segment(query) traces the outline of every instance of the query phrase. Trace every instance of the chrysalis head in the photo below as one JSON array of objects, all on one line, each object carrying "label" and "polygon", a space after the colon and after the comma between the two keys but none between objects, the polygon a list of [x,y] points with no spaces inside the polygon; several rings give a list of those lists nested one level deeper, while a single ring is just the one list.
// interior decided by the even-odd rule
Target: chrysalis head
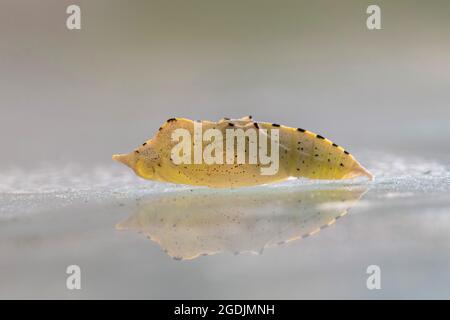
[{"label": "chrysalis head", "polygon": [[139,176],[146,179],[157,180],[155,172],[159,162],[158,161],[159,157],[158,157],[153,153],[151,148],[147,145],[139,148],[127,154],[116,154],[112,156],[112,159],[122,163],[129,167]]}]

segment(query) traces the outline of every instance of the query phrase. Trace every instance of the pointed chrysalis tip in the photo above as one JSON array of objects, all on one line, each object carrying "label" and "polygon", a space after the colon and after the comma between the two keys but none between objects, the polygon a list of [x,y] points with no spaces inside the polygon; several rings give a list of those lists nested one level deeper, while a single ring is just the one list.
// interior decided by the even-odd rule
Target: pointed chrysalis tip
[{"label": "pointed chrysalis tip", "polygon": [[128,165],[127,156],[126,154],[114,154],[112,157],[113,160],[120,162],[126,165]]},{"label": "pointed chrysalis tip", "polygon": [[374,179],[374,177],[372,173],[371,173],[365,168],[361,166],[363,173],[363,175],[367,177],[369,181],[373,181]]},{"label": "pointed chrysalis tip", "polygon": [[356,165],[350,173],[346,176],[343,178],[355,178],[363,176],[368,178],[369,181],[373,181],[374,179],[374,177],[367,169],[357,162],[356,161]]},{"label": "pointed chrysalis tip", "polygon": [[118,161],[119,161],[120,155],[118,154],[114,154],[113,156],[112,154],[112,159]]}]

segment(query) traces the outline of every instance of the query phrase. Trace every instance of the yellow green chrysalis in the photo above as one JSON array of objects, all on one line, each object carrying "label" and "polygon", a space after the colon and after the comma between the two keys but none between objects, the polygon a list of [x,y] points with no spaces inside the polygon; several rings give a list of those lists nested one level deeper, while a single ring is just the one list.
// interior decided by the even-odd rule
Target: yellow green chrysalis
[{"label": "yellow green chrysalis", "polygon": [[[194,121],[183,118],[173,118],[168,120],[159,130],[154,137],[133,151],[127,154],[113,155],[112,158],[132,168],[137,175],[145,179],[173,183],[216,188],[230,188],[265,184],[285,180],[291,177],[303,177],[313,179],[327,179],[331,180],[355,178],[361,176],[365,176],[372,180],[372,174],[361,165],[355,158],[341,147],[327,139],[321,136],[300,128],[293,128],[266,122],[255,122],[250,116],[238,119],[232,119],[224,118],[217,122],[209,121]],[[176,164],[172,158],[172,151],[179,142],[173,140],[173,132],[177,129],[183,129],[193,137],[195,133],[194,123],[201,124],[204,133],[210,128],[223,135],[223,144],[226,145],[227,129],[241,129],[245,131],[251,129],[261,132],[270,132],[275,128],[279,137],[278,171],[274,174],[265,175],[261,173],[264,166],[258,158],[256,163],[221,163],[186,163]],[[249,159],[251,151],[250,142],[246,140],[245,151],[245,159]],[[202,151],[212,142],[202,140]]]}]

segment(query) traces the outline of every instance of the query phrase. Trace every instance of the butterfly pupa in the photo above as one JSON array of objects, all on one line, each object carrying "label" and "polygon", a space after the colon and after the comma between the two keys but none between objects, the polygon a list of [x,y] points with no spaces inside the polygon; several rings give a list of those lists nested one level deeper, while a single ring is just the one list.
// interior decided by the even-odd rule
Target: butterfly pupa
[{"label": "butterfly pupa", "polygon": [[[152,138],[128,154],[114,154],[112,158],[130,167],[139,176],[145,179],[173,183],[216,188],[232,188],[265,184],[285,180],[292,177],[302,177],[312,179],[326,179],[330,180],[351,179],[362,176],[373,179],[372,174],[366,169],[346,150],[322,136],[300,128],[294,128],[266,122],[256,122],[250,116],[237,119],[223,118],[217,122],[209,121],[194,121],[183,118],[172,118],[166,121]],[[235,132],[244,134],[241,146]],[[276,170],[267,175],[267,170],[275,167]],[[214,161],[207,161],[207,155],[214,157]],[[181,156],[185,161],[181,162],[175,157]],[[181,132],[185,133],[185,136],[174,135]],[[261,152],[266,145],[265,153]]]}]

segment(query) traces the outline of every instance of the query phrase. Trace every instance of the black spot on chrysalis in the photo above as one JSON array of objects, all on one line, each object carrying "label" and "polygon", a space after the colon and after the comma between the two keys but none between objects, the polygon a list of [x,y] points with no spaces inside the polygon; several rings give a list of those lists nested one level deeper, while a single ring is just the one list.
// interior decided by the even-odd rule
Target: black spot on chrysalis
[{"label": "black spot on chrysalis", "polygon": [[345,154],[349,155],[349,152],[345,150],[344,151]]},{"label": "black spot on chrysalis", "polygon": [[301,128],[297,128],[297,131],[303,132],[307,131]]},{"label": "black spot on chrysalis", "polygon": [[316,137],[319,139],[326,139],[322,136],[317,134]]},{"label": "black spot on chrysalis", "polygon": [[273,123],[272,126],[276,127],[280,127],[280,125],[275,123]]}]

